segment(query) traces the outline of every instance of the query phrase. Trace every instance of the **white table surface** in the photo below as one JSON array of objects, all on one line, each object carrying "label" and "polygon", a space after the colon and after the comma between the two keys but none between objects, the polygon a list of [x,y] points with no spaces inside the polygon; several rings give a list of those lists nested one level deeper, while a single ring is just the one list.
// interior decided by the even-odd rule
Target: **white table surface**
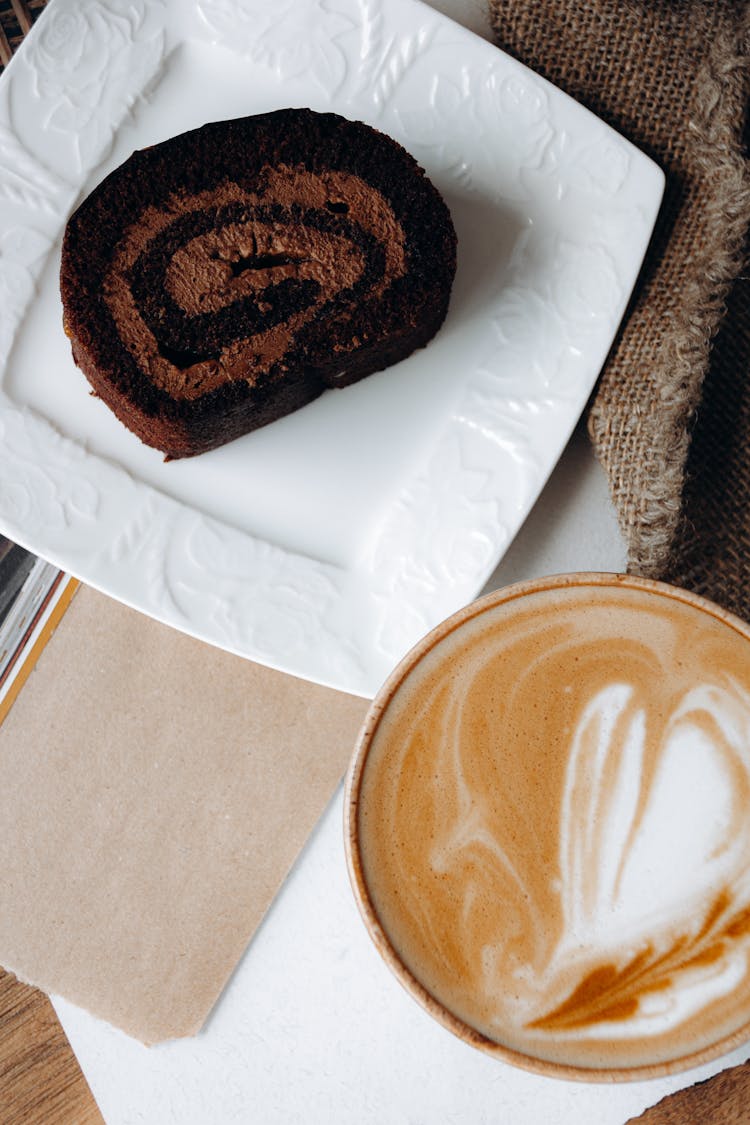
[{"label": "white table surface", "polygon": [[[225,1123],[359,1125],[441,1125],[620,1125],[671,1091],[746,1059],[748,1047],[700,1069],[670,1078],[614,1086],[565,1082],[538,1077],[496,1061],[467,1046],[434,1022],[406,995],[379,958],[359,918],[348,883],[343,850],[342,795],[339,789],[202,1032],[195,1038],[147,1048],[58,997],[52,1001],[108,1125],[221,1125]],[[532,513],[490,581],[489,588],[525,578],[566,570],[624,570],[625,552],[602,472],[580,425]],[[483,0],[431,0],[434,7],[490,39]]]}]

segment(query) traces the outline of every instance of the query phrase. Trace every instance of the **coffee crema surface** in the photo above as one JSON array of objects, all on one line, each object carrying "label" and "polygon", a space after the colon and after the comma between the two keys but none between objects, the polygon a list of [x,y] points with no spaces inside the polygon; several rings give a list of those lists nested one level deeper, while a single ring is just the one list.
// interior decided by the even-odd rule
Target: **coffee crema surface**
[{"label": "coffee crema surface", "polygon": [[406,975],[474,1035],[508,1050],[522,1063],[619,1071],[688,1062],[750,1026],[750,639],[729,621],[684,599],[614,581],[538,589],[470,615],[430,644],[392,691],[369,739],[354,798],[356,849],[369,908]]}]

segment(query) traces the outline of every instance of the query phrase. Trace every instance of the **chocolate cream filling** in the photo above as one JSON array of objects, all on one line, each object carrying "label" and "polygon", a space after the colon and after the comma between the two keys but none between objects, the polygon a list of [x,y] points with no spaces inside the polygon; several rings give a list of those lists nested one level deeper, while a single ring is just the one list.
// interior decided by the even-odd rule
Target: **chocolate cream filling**
[{"label": "chocolate cream filling", "polygon": [[[147,207],[121,238],[104,281],[103,295],[123,344],[153,383],[175,399],[192,400],[231,381],[242,380],[255,384],[282,376],[299,330],[326,312],[344,319],[351,304],[378,297],[407,270],[404,233],[387,199],[357,176],[333,171],[317,173],[281,165],[264,169],[253,192],[231,181],[193,195],[175,194],[161,208]],[[355,350],[362,343],[353,335],[346,350]]]}]

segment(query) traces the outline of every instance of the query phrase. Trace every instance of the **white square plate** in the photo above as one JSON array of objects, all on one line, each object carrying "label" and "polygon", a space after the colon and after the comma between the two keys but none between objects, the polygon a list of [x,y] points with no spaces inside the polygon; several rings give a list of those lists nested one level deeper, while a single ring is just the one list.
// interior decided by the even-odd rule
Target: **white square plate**
[{"label": "white square plate", "polygon": [[[476,595],[525,518],[575,425],[609,350],[637,276],[663,193],[663,174],[651,161],[573,101],[489,44],[415,0],[52,0],[0,82],[0,523],[2,532],[90,584],[154,617],[236,653],[351,692],[370,695],[405,651],[432,626]],[[459,268],[447,322],[427,349],[345,391],[331,392],[292,416],[196,459],[168,463],[133,437],[88,390],[63,334],[57,280],[60,240],[66,219],[81,197],[134,150],[206,122],[290,105],[332,111],[370,123],[398,139],[422,163],[451,208],[459,240]]]}]

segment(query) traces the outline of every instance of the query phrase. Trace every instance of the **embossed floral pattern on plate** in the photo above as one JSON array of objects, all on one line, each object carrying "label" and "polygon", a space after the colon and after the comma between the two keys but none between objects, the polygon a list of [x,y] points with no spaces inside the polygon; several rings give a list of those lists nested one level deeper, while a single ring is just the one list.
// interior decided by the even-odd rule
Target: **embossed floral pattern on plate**
[{"label": "embossed floral pattern on plate", "polygon": [[[635,281],[660,201],[664,177],[648,159],[542,79],[416,0],[151,0],[53,0],[0,82],[0,523],[1,531],[128,604],[228,650],[352,692],[371,694],[404,651],[439,620],[476,595],[523,521],[567,440],[603,363]],[[419,159],[447,199],[459,234],[459,269],[448,322],[428,348],[405,363],[192,464],[163,465],[91,400],[61,332],[56,276],[60,234],[77,199],[134,148],[213,119],[285,106],[306,105],[366,121],[397,138]]]}]

